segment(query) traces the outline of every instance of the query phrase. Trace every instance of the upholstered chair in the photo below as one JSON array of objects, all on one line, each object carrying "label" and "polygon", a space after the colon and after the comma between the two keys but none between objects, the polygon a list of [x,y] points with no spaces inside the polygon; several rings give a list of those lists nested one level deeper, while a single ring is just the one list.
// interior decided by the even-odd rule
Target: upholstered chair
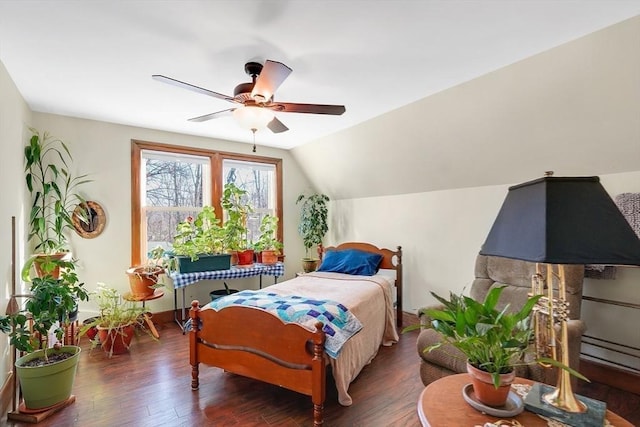
[{"label": "upholstered chair", "polygon": [[[498,257],[478,255],[475,267],[475,279],[467,294],[475,300],[482,301],[490,289],[497,286],[505,286],[498,304],[499,310],[509,303],[509,310],[517,311],[525,302],[531,289],[531,277],[535,272],[535,263]],[[422,329],[417,340],[417,349],[421,359],[420,372],[422,382],[426,385],[447,375],[466,372],[466,362],[462,353],[449,344],[430,352],[424,352],[424,349],[439,341],[439,334],[431,329]],[[570,311],[568,325],[570,366],[578,371],[581,337],[585,330],[585,323],[580,320],[580,314],[584,269],[583,265],[565,265],[566,296]],[[516,372],[518,376],[553,385],[556,384],[557,368],[545,368],[534,363],[518,367]],[[428,316],[421,314],[420,321],[425,327],[431,323]],[[543,266],[542,274],[546,278],[546,272]],[[448,298],[448,294],[440,296]],[[437,305],[429,308],[438,308]]]}]

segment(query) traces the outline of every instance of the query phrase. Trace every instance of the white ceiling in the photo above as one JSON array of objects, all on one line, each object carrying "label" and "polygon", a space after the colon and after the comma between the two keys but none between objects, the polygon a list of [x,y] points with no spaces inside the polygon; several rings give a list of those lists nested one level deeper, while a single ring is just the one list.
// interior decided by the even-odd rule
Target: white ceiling
[{"label": "white ceiling", "polygon": [[285,102],[345,104],[347,113],[337,116],[279,113],[277,117],[291,129],[278,135],[263,130],[256,135],[257,143],[288,149],[357,124],[427,96],[636,15],[640,14],[640,0],[437,1],[433,0],[341,1],[259,0],[162,1],[0,0],[0,58],[31,110],[250,143],[251,133],[238,127],[231,117],[200,123],[187,122],[189,118],[233,107],[230,103],[151,80],[151,74],[162,74],[231,96],[236,85],[251,80],[243,71],[246,61],[270,59],[283,62],[295,70],[277,91],[276,99]]}]

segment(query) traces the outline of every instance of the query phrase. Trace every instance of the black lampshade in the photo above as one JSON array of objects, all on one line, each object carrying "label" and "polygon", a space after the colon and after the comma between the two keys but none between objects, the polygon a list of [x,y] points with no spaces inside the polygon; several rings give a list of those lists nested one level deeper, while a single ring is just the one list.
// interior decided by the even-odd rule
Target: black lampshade
[{"label": "black lampshade", "polygon": [[640,265],[640,240],[611,198],[601,185],[598,177],[546,177],[511,187],[479,254],[511,258],[540,263],[563,264]]}]

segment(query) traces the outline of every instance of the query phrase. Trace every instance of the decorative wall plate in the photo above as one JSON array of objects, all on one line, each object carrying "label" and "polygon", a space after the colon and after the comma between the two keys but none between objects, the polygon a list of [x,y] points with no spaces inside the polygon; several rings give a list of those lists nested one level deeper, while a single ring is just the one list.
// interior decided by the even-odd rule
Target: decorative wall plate
[{"label": "decorative wall plate", "polygon": [[78,205],[77,205],[73,212],[72,217],[73,224],[76,231],[82,238],[94,238],[101,234],[104,229],[106,222],[106,215],[101,205],[94,201],[87,201]]}]

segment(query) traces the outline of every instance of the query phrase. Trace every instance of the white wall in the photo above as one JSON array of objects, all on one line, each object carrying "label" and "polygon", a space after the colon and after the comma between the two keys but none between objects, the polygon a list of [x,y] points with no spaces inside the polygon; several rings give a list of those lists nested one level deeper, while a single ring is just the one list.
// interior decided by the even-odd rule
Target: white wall
[{"label": "white wall", "polygon": [[[640,309],[619,306],[589,301],[583,301],[582,315],[588,326],[587,335],[640,348]],[[584,295],[604,299],[640,305],[640,267],[616,267],[616,280],[605,280],[585,279]],[[601,176],[601,182],[611,196],[627,192],[640,193],[640,172],[631,173],[615,174]],[[640,370],[640,359],[590,345],[583,344],[583,352],[608,360],[613,360]],[[625,347],[613,346],[614,348],[640,356],[640,351],[634,351]]]},{"label": "white wall", "polygon": [[[25,255],[25,197],[26,187],[24,183],[22,156],[22,149],[28,130],[31,114],[24,101],[3,65],[0,61],[0,147],[2,154],[0,158],[0,183],[2,183],[0,210],[0,314],[4,314],[11,294],[12,272],[15,272],[17,293],[21,293],[20,274],[19,270]],[[10,350],[8,339],[0,338],[0,387],[7,380],[8,372],[12,370]],[[12,217],[16,218],[16,264],[12,271]]]},{"label": "white wall", "polygon": [[525,181],[542,176],[545,171],[552,170],[558,175],[603,175],[638,170],[640,156],[640,16],[638,16],[438,93],[353,127],[293,149],[293,154],[317,188],[336,200],[506,184]]},{"label": "white wall", "polygon": [[[429,292],[433,291],[440,295],[447,295],[449,291],[460,292],[469,287],[473,279],[475,259],[506,196],[509,185],[437,191],[433,192],[332,201],[330,211],[330,244],[353,240],[370,242],[379,246],[394,248],[398,245],[403,247],[404,287],[404,311],[413,311],[435,302]],[[591,334],[636,347],[640,341],[640,310],[624,309],[592,303],[583,303],[582,315]],[[586,280],[584,294],[640,304],[640,268],[620,268],[617,280]],[[612,197],[623,192],[640,192],[640,171],[602,176],[600,181]],[[611,360],[624,361],[620,355],[608,352],[605,356]],[[600,350],[589,348],[591,354],[604,354]],[[638,363],[626,358],[626,363]]]},{"label": "white wall", "polygon": [[[130,161],[131,139],[141,140],[243,153],[251,153],[251,145],[164,132],[94,121],[47,114],[34,113],[34,126],[42,130],[46,130],[67,143],[73,155],[76,173],[88,173],[94,181],[83,188],[83,197],[99,202],[105,210],[107,218],[106,227],[101,235],[93,239],[84,239],[75,234],[71,236],[72,250],[81,262],[78,272],[88,289],[94,289],[97,282],[103,282],[125,293],[129,288],[125,270],[130,266],[131,252],[131,195]],[[291,278],[300,268],[300,260],[304,254],[304,248],[296,230],[298,211],[295,201],[299,193],[311,186],[287,151],[259,146],[257,154],[283,159],[284,189],[283,212],[286,277]],[[222,282],[191,285],[186,290],[187,304],[193,299],[209,302],[208,292],[222,287]],[[173,295],[171,290],[163,298],[148,303],[149,310],[156,312],[173,309]],[[242,281],[238,280],[228,283],[235,288],[258,288],[258,277]],[[91,303],[81,305],[81,317],[86,317],[96,307]],[[272,284],[272,278],[263,278],[263,284]]]}]

